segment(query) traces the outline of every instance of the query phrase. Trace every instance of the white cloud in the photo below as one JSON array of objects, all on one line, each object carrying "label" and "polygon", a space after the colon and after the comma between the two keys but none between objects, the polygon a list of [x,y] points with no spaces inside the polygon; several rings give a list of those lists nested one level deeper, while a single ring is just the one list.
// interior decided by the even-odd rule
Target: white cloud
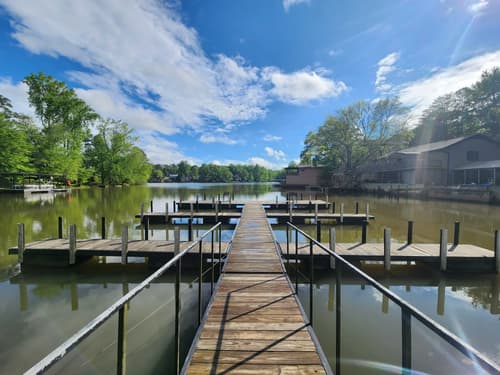
[{"label": "white cloud", "polygon": [[[338,95],[347,89],[345,82],[332,80],[320,67],[315,70],[305,69],[293,72],[284,72],[276,67],[252,67],[240,56],[231,57],[224,55],[207,56],[203,50],[196,30],[183,24],[181,16],[174,7],[157,0],[128,0],[125,6],[122,0],[91,0],[83,1],[53,0],[46,2],[31,0],[0,0],[4,12],[9,16],[13,30],[11,36],[24,48],[34,54],[47,55],[57,58],[64,57],[80,64],[83,68],[65,73],[71,81],[80,85],[75,92],[104,117],[119,118],[141,133],[167,135],[194,130],[195,134],[201,135],[200,140],[235,144],[228,136],[206,135],[214,123],[228,129],[265,116],[268,107],[274,100],[297,105]],[[33,115],[33,109],[28,106],[25,85],[0,78],[0,88],[3,94],[10,98],[19,112]],[[282,3],[286,10],[304,0],[289,0]],[[151,146],[149,155],[158,155],[158,151]]]},{"label": "white cloud", "polygon": [[303,70],[288,74],[283,73],[275,68],[266,68],[264,72],[265,79],[270,81],[273,85],[271,92],[280,100],[286,103],[295,104],[303,104],[315,100],[337,96],[348,89],[345,83],[341,81],[336,82],[325,77],[321,71],[317,72],[315,71]]},{"label": "white cloud", "polygon": [[260,157],[252,157],[247,160],[246,164],[255,165],[259,165],[264,167],[268,169],[272,169],[275,170],[280,169],[285,167],[285,164],[279,163],[274,163]]},{"label": "white cloud", "polygon": [[267,142],[273,142],[282,140],[282,138],[281,136],[277,136],[269,134],[266,134],[262,139]]},{"label": "white cloud", "polygon": [[335,57],[340,55],[343,54],[343,50],[341,49],[333,49],[328,51],[328,55],[331,57]]},{"label": "white cloud", "polygon": [[383,58],[378,62],[378,69],[376,73],[376,79],[375,84],[376,90],[381,92],[385,92],[389,91],[393,86],[387,83],[387,75],[395,70],[395,65],[401,55],[397,51],[389,54]]},{"label": "white cloud", "polygon": [[5,78],[0,77],[0,94],[10,99],[14,111],[17,112],[29,115],[33,117],[35,116],[34,109],[30,106],[29,106],[27,90],[27,86],[24,82],[13,83],[11,79]]},{"label": "white cloud", "polygon": [[474,15],[478,15],[488,7],[489,1],[487,0],[476,0],[478,1],[474,1],[467,6],[467,10],[472,14]]},{"label": "white cloud", "polygon": [[205,143],[220,143],[228,145],[234,145],[240,143],[240,142],[227,136],[228,135],[217,135],[219,136],[205,134],[200,137],[200,142]]},{"label": "white cloud", "polygon": [[159,134],[154,132],[146,132],[137,132],[140,139],[139,145],[145,152],[152,163],[157,164],[167,164],[178,163],[183,160],[187,161],[191,164],[200,164],[199,160],[185,155],[179,148],[177,144],[166,139]]},{"label": "white cloud", "polygon": [[309,0],[283,0],[283,6],[285,11],[286,11],[287,13],[290,8],[291,7],[300,4],[308,3],[311,1]]},{"label": "white cloud", "polygon": [[408,106],[412,107],[412,119],[414,123],[417,120],[425,109],[430,106],[437,97],[454,92],[460,89],[471,85],[480,79],[482,71],[491,69],[496,66],[500,66],[500,50],[494,52],[488,53],[471,58],[459,64],[445,68],[436,71],[428,77],[401,85],[397,89],[402,103]]},{"label": "white cloud", "polygon": [[264,149],[267,155],[274,158],[278,160],[285,160],[285,154],[283,151],[274,149],[270,147],[266,146],[265,149]]}]

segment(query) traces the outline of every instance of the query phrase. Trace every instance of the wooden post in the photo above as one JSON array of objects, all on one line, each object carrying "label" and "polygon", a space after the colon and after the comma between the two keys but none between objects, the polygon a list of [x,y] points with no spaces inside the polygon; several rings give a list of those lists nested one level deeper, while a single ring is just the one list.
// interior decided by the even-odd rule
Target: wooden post
[{"label": "wooden post", "polygon": [[448,230],[446,229],[441,229],[440,232],[440,270],[442,271],[446,271],[447,267],[447,250],[448,234]]},{"label": "wooden post", "polygon": [[460,222],[456,221],[455,220],[454,227],[454,238],[453,245],[456,246],[459,244],[460,232]]},{"label": "wooden post", "polygon": [[385,271],[390,271],[391,265],[391,229],[389,228],[384,228],[384,267]]},{"label": "wooden post", "polygon": [[318,205],[319,204],[315,203],[315,222],[319,221],[318,220]]},{"label": "wooden post", "polygon": [[169,221],[168,217],[169,213],[169,204],[167,201],[165,204],[165,222],[167,225]]},{"label": "wooden post", "polygon": [[340,223],[343,223],[344,219],[344,203],[341,203],[340,212]]},{"label": "wooden post", "polygon": [[101,239],[106,239],[106,218],[103,216],[101,219]]},{"label": "wooden post", "polygon": [[126,374],[126,332],[127,310],[127,303],[119,309],[118,322],[118,328],[117,351],[117,374]]},{"label": "wooden post", "polygon": [[278,196],[276,196],[275,199],[275,209],[278,209]]},{"label": "wooden post", "polygon": [[408,221],[407,238],[407,245],[411,245],[413,242],[413,221]]},{"label": "wooden post", "polygon": [[359,214],[359,202],[356,202],[355,205],[355,214]]},{"label": "wooden post", "polygon": [[173,207],[172,210],[174,214],[176,211],[176,202],[177,201],[173,200]]},{"label": "wooden post", "polygon": [[153,213],[153,200],[151,200],[150,203],[150,212]]},{"label": "wooden post", "polygon": [[308,204],[309,212],[310,214],[312,211],[312,203],[310,199],[309,202],[309,206]]},{"label": "wooden post", "polygon": [[334,202],[336,201],[332,202],[332,213],[335,213],[336,211],[336,202]]},{"label": "wooden post", "polygon": [[193,236],[193,232],[192,225],[193,220],[194,219],[190,218],[188,220],[188,241],[192,241]]},{"label": "wooden post", "polygon": [[368,221],[365,219],[362,223],[362,231],[361,242],[362,244],[366,244],[367,242],[367,229]]},{"label": "wooden post", "polygon": [[18,229],[18,261],[21,265],[22,264],[24,259],[25,243],[25,228],[23,223],[19,223],[18,225],[17,223]]},{"label": "wooden post", "polygon": [[127,261],[128,241],[128,226],[123,224],[122,228],[121,245],[121,263],[126,265]]},{"label": "wooden post", "polygon": [[289,222],[292,223],[293,221],[293,203],[291,202],[289,202]]},{"label": "wooden post", "polygon": [[197,194],[196,199],[196,212],[199,212],[199,199]]},{"label": "wooden post", "polygon": [[143,221],[144,219],[144,203],[141,203],[140,212],[141,223],[145,222]]},{"label": "wooden post", "polygon": [[215,205],[216,223],[218,222],[219,210],[219,202],[216,202]]},{"label": "wooden post", "polygon": [[192,219],[193,215],[193,204],[194,203],[190,202],[190,216]]},{"label": "wooden post", "polygon": [[147,218],[145,219],[144,228],[144,240],[149,240],[149,218]]},{"label": "wooden post", "polygon": [[176,226],[175,228],[174,226],[174,255],[177,255],[180,251],[180,228]]},{"label": "wooden post", "polygon": [[58,218],[58,238],[61,239],[63,238],[63,219],[60,215]]},{"label": "wooden post", "polygon": [[365,207],[366,219],[369,220],[369,203],[366,203]]},{"label": "wooden post", "polygon": [[495,272],[498,273],[500,272],[500,234],[498,230],[495,230],[495,242],[494,246],[495,266]]},{"label": "wooden post", "polygon": [[[330,251],[331,249],[334,253],[336,250],[336,232],[334,227],[330,228],[329,241]],[[335,269],[336,265],[336,261],[334,257],[332,256],[330,256],[330,269]]]},{"label": "wooden post", "polygon": [[438,291],[437,310],[437,314],[440,315],[444,315],[445,309],[445,290],[446,284],[442,277],[438,284]]},{"label": "wooden post", "polygon": [[76,225],[74,224],[70,224],[69,227],[69,264],[71,265],[75,264],[76,252]]},{"label": "wooden post", "polygon": [[322,221],[318,220],[316,222],[316,228],[317,236],[316,234],[317,240],[317,241],[321,243],[321,222]]}]

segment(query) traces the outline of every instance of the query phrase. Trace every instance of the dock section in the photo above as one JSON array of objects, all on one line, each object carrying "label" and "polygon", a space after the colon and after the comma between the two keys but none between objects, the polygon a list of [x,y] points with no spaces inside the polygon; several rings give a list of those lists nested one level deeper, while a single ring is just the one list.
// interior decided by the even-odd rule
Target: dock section
[{"label": "dock section", "polygon": [[234,237],[233,242],[218,289],[210,305],[186,364],[187,374],[215,374],[230,373],[261,374],[323,374],[327,372],[320,356],[321,348],[313,341],[314,334],[303,314],[288,281],[274,242],[273,236],[261,203],[246,203]]}]

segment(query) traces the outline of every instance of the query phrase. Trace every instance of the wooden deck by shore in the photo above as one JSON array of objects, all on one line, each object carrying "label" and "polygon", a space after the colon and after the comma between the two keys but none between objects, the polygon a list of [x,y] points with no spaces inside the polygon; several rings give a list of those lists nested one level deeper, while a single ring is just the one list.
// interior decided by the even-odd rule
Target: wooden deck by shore
[{"label": "wooden deck by shore", "polygon": [[210,303],[186,362],[187,374],[221,374],[230,372],[250,374],[279,374],[286,373],[319,374],[326,373],[325,366],[329,366],[322,358],[321,349],[314,338],[314,334],[301,309],[288,280],[274,241],[273,236],[262,205],[258,203],[247,203],[235,234],[233,243],[216,292]]}]

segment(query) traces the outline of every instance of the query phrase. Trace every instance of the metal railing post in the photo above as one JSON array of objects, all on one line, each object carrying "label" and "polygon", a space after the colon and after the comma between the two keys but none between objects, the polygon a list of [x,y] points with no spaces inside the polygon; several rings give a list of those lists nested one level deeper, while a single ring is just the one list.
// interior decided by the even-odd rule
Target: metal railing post
[{"label": "metal railing post", "polygon": [[[181,262],[182,258],[180,258],[176,263],[175,293],[175,344],[174,342],[175,350],[175,367],[176,375],[180,373],[180,332],[180,313],[181,307],[180,294],[181,272]],[[174,256],[180,253],[180,231],[179,227],[175,227],[174,232]]]},{"label": "metal railing post", "polygon": [[412,355],[411,334],[411,315],[409,311],[405,308],[401,308],[402,330],[402,369],[403,367],[402,374],[411,374],[411,359]]},{"label": "metal railing post", "polygon": [[289,235],[290,229],[288,223],[286,226],[286,242],[287,260],[287,267],[289,264]]},{"label": "metal railing post", "polygon": [[295,230],[295,292],[298,296],[298,234],[299,234],[297,230]]},{"label": "metal railing post", "polygon": [[213,294],[214,284],[214,231],[212,231],[211,234],[211,295]]},{"label": "metal railing post", "polygon": [[198,294],[198,327],[201,323],[202,317],[202,290],[203,268],[203,259],[202,252],[203,240],[201,239],[199,243],[199,273]]},{"label": "metal railing post", "polygon": [[126,374],[126,328],[127,308],[126,304],[119,309],[118,322],[118,328],[117,351],[117,374],[119,375]]},{"label": "metal railing post", "polygon": [[310,300],[310,318],[309,318],[311,327],[313,324],[313,293],[314,273],[314,257],[313,246],[313,242],[314,241],[310,240],[309,248],[310,258],[310,288],[309,286],[310,297],[309,302]]}]

